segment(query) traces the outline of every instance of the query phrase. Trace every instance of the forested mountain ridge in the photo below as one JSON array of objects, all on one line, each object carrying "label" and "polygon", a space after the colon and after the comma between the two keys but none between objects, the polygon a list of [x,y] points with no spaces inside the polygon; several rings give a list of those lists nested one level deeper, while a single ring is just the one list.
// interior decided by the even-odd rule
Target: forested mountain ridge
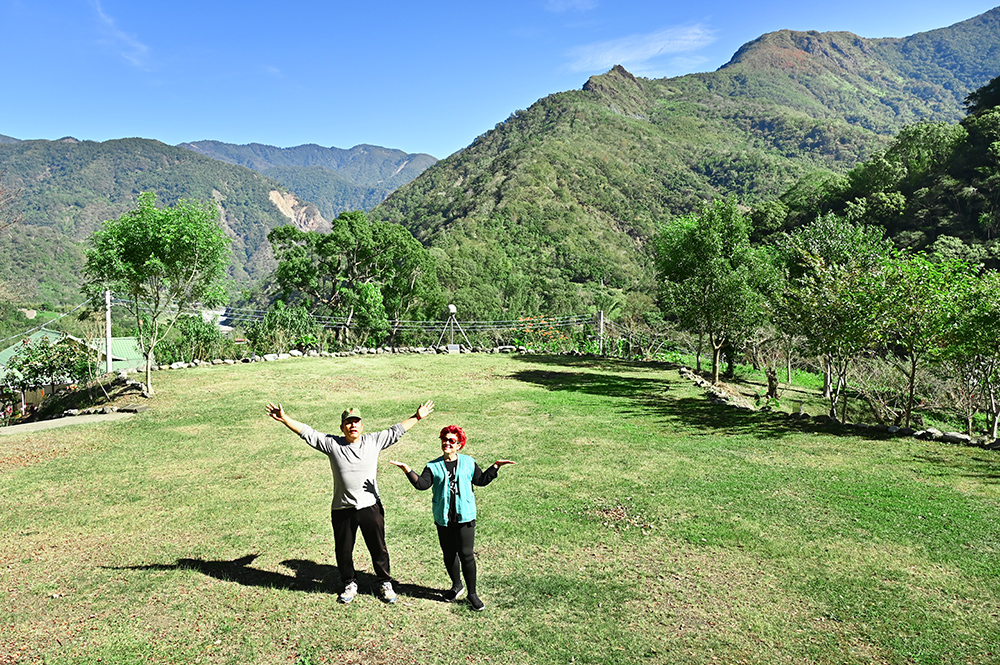
[{"label": "forested mountain ridge", "polygon": [[717,72],[654,80],[636,78],[620,67],[590,79],[581,90],[553,94],[516,113],[462,151],[436,164],[373,210],[372,217],[402,223],[444,260],[439,273],[458,301],[477,314],[536,311],[558,314],[632,299],[627,308],[641,312],[649,303],[652,277],[644,244],[658,224],[695,209],[700,201],[733,194],[748,206],[779,195],[802,176],[816,170],[844,172],[886,145],[893,132],[917,120],[955,121],[962,117],[962,99],[1000,72],[1000,8],[953,26],[901,39],[866,39],[850,33],[776,31],[747,44]]},{"label": "forested mountain ridge", "polygon": [[[744,45],[725,66],[714,72],[657,80],[637,78],[620,67],[589,79],[581,89],[549,95],[480,136],[467,148],[426,169],[370,212],[373,219],[402,223],[437,256],[442,281],[464,317],[575,313],[597,308],[637,313],[651,309],[654,286],[646,244],[659,225],[709,199],[732,194],[748,206],[775,199],[808,172],[843,173],[885,146],[894,132],[916,120],[955,121],[961,117],[964,96],[1000,72],[1000,8],[953,26],[900,39],[867,39],[848,33],[777,31]],[[6,171],[5,184],[21,189],[22,223],[4,237],[7,276],[39,285],[38,297],[63,302],[75,299],[81,258],[79,243],[103,221],[131,208],[139,191],[156,190],[162,203],[188,198],[219,201],[234,244],[233,276],[242,284],[267,274],[273,266],[266,234],[291,219],[302,228],[326,229],[334,207],[324,193],[366,182],[369,192],[358,195],[348,207],[364,209],[385,195],[373,185],[411,176],[434,158],[365,146],[346,151],[310,146],[284,149],[256,144],[242,146],[202,141],[178,147],[141,139],[110,141],[26,141],[0,136],[0,172]]]},{"label": "forested mountain ridge", "polygon": [[206,140],[184,143],[179,146],[222,161],[248,167],[281,183],[305,199],[315,204],[327,220],[346,210],[370,209],[382,201],[394,190],[411,181],[437,160],[425,153],[409,154],[402,151],[371,145],[359,145],[350,149],[328,148],[313,144],[282,148],[256,143],[241,145]]},{"label": "forested mountain ridge", "polygon": [[222,208],[224,230],[233,240],[233,258],[230,272],[237,285],[245,285],[270,273],[274,266],[267,234],[270,229],[290,223],[312,230],[328,230],[331,226],[312,205],[303,202],[279,183],[244,167],[227,164],[187,150],[146,139],[120,139],[100,143],[67,138],[56,141],[28,140],[0,144],[0,172],[4,172],[4,186],[21,190],[17,203],[21,221],[0,238],[5,278],[17,284],[26,297],[55,303],[79,301],[79,276],[83,263],[82,244],[105,219],[114,219],[135,206],[138,193],[155,190],[162,205],[184,198],[215,202]]}]

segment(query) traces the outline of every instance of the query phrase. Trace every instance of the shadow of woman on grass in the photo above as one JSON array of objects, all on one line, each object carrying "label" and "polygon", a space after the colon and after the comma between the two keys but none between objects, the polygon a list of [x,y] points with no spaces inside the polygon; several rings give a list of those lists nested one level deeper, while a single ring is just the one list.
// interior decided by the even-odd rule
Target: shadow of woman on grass
[{"label": "shadow of woman on grass", "polygon": [[[311,593],[321,593],[337,595],[342,585],[336,567],[307,560],[293,559],[282,561],[280,565],[292,570],[295,574],[288,574],[256,568],[250,566],[260,554],[249,554],[232,560],[209,560],[194,558],[182,558],[171,564],[152,564],[104,568],[115,570],[152,571],[191,570],[221,581],[233,582],[246,586],[281,589]],[[416,584],[395,583],[393,588],[402,596],[435,600],[442,600],[441,591]],[[373,594],[379,585],[375,575],[359,571],[357,575],[361,592]]]}]

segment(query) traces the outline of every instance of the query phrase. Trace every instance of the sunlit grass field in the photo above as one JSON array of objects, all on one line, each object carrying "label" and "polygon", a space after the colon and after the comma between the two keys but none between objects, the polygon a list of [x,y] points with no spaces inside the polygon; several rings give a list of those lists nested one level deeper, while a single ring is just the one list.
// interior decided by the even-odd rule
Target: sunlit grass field
[{"label": "sunlit grass field", "polygon": [[[542,663],[981,664],[1000,662],[1000,453],[902,438],[864,439],[769,414],[712,405],[670,366],[579,358],[494,355],[414,355],[292,360],[157,373],[151,411],[122,421],[0,437],[0,663]],[[265,403],[279,400],[292,417],[332,432],[346,406],[362,409],[369,432],[399,422],[429,398],[437,410],[381,456],[379,486],[387,513],[387,539],[400,602],[386,606],[374,595],[370,559],[360,539],[355,554],[363,593],[349,606],[340,605],[329,518],[330,474],[327,459],[264,414]],[[467,452],[484,466],[501,457],[516,460],[495,483],[478,490],[477,552],[485,613],[437,597],[447,585],[426,492],[417,492],[388,459],[401,459],[418,470],[439,453],[437,432],[452,422],[468,431]]]}]

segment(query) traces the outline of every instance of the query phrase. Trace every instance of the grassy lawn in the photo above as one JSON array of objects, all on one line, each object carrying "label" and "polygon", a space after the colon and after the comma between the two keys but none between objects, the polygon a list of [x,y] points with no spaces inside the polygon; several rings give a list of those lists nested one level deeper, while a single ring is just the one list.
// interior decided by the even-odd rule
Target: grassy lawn
[{"label": "grassy lawn", "polygon": [[[661,366],[537,356],[463,355],[308,359],[158,373],[152,411],[127,420],[0,437],[0,663],[579,663],[874,663],[1000,663],[1000,453],[908,439],[863,440],[772,415],[713,406],[674,370]],[[340,605],[329,518],[330,474],[327,460],[263,413],[267,401],[280,401],[292,417],[331,432],[346,405],[362,408],[369,432],[400,421],[429,398],[437,409],[381,458],[379,485],[387,513],[387,539],[401,601],[389,607],[372,595],[371,563],[361,542],[354,553],[363,593],[349,606]],[[478,491],[477,544],[483,614],[436,599],[447,584],[431,516],[430,492],[416,492],[389,458],[405,460],[418,471],[438,453],[437,431],[451,422],[467,429],[470,453],[484,466],[499,458],[515,459],[495,483]]]}]

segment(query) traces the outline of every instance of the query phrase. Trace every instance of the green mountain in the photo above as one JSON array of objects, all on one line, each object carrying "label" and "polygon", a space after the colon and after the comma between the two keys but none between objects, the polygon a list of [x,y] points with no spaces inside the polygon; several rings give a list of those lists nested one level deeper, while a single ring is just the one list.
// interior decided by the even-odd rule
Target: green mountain
[{"label": "green mountain", "polygon": [[266,237],[269,229],[292,222],[303,228],[322,230],[331,228],[315,207],[302,202],[282,185],[250,169],[222,162],[153,140],[130,138],[99,143],[68,138],[55,141],[17,141],[0,144],[0,169],[5,187],[22,190],[16,204],[22,220],[0,237],[0,262],[7,280],[28,297],[55,303],[79,302],[79,277],[83,262],[83,243],[105,219],[113,219],[135,206],[139,192],[155,190],[161,203],[171,203],[181,198],[216,201],[223,211],[226,230],[233,238],[232,276],[238,286],[247,284],[272,272],[274,263]]},{"label": "green mountain", "polygon": [[371,217],[403,224],[436,253],[442,264],[439,272],[461,311],[473,317],[531,312],[559,314],[597,308],[623,308],[628,313],[644,312],[651,304],[652,272],[645,245],[658,225],[712,198],[735,194],[747,206],[775,198],[809,172],[844,172],[887,145],[891,136],[907,124],[922,120],[955,122],[963,116],[962,99],[1000,72],[1000,8],[953,26],[900,39],[866,39],[853,34],[781,31],[768,34],[743,46],[730,62],[715,72],[654,80],[636,78],[620,67],[590,79],[581,90],[553,94],[516,113],[463,150],[433,166],[370,212]]},{"label": "green mountain", "polygon": [[327,148],[312,144],[288,148],[281,148],[260,144],[236,145],[213,141],[198,141],[179,145],[218,160],[247,167],[266,175],[317,206],[323,216],[330,220],[346,210],[369,210],[382,201],[393,191],[411,181],[437,160],[426,154],[409,154],[402,151],[370,145],[359,145],[347,150],[333,147]]}]

